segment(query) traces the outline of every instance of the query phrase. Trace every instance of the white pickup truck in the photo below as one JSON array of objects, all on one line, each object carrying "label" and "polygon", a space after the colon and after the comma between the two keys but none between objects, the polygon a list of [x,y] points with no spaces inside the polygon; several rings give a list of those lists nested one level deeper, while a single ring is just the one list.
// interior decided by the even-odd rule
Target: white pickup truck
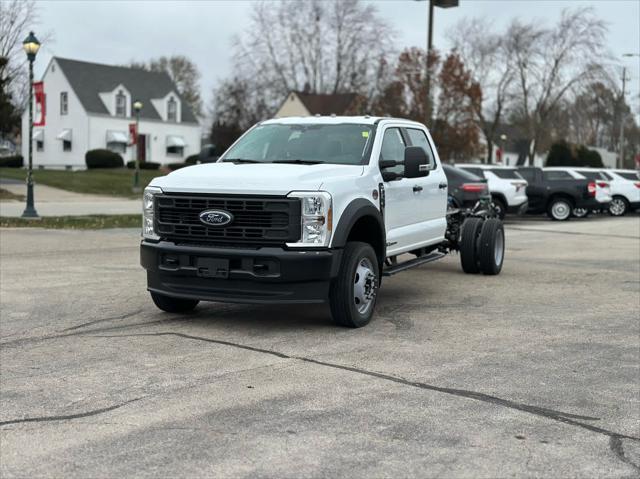
[{"label": "white pickup truck", "polygon": [[463,270],[469,273],[499,274],[505,253],[503,224],[481,208],[474,211],[447,209],[447,180],[428,130],[421,124],[406,120],[363,116],[288,118],[264,121],[251,128],[214,163],[184,168],[153,180],[144,192],[141,264],[147,271],[148,289],[157,307],[168,312],[186,312],[202,301],[253,303],[329,303],[334,321],[348,327],[362,327],[372,319],[381,278],[440,258],[450,251],[460,251]]}]

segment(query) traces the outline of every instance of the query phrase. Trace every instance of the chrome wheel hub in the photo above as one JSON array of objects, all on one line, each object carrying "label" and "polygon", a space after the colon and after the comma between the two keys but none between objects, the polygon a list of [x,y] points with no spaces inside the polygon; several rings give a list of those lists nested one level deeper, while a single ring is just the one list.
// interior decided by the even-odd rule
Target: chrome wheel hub
[{"label": "chrome wheel hub", "polygon": [[495,264],[500,266],[503,260],[504,256],[504,232],[499,230],[495,240],[494,253]]},{"label": "chrome wheel hub", "polygon": [[553,204],[552,208],[552,212],[553,216],[557,219],[567,219],[571,211],[569,205],[563,202],[558,202]]},{"label": "chrome wheel hub", "polygon": [[625,212],[626,206],[623,200],[619,198],[615,198],[611,201],[609,209],[612,215],[616,216],[620,216],[621,215]]},{"label": "chrome wheel hub", "polygon": [[362,258],[356,268],[354,279],[354,301],[356,308],[360,314],[366,314],[373,305],[376,293],[377,285],[376,277],[372,263],[368,258]]}]

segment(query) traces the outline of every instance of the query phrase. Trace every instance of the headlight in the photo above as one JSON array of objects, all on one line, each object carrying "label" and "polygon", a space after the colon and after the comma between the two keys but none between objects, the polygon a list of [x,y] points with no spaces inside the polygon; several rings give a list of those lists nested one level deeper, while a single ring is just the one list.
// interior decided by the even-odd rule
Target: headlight
[{"label": "headlight", "polygon": [[162,193],[162,189],[155,187],[148,187],[144,189],[143,198],[142,232],[142,236],[147,239],[158,240],[159,236],[155,233],[154,226],[154,213],[155,195]]},{"label": "headlight", "polygon": [[286,244],[291,247],[327,247],[330,242],[332,230],[332,199],[330,194],[326,192],[292,192],[287,196],[301,199],[301,237],[298,242]]}]

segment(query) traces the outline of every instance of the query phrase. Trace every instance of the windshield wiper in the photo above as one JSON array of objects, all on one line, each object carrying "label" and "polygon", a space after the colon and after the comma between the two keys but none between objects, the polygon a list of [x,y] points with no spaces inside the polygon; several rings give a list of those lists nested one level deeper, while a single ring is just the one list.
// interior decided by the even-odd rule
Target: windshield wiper
[{"label": "windshield wiper", "polygon": [[248,159],[234,158],[226,158],[221,160],[221,162],[225,162],[242,163],[260,163],[259,161],[255,160]]},{"label": "windshield wiper", "polygon": [[282,159],[280,160],[275,160],[271,162],[274,163],[281,163],[300,164],[321,164],[324,162],[311,160],[295,159]]}]

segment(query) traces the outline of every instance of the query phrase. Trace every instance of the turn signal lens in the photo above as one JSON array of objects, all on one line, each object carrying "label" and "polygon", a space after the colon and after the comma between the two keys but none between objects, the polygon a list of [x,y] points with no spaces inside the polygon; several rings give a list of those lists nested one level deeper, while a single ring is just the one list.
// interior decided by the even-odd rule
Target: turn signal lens
[{"label": "turn signal lens", "polygon": [[594,182],[589,182],[588,185],[588,192],[590,196],[595,196],[596,194],[596,183]]}]

